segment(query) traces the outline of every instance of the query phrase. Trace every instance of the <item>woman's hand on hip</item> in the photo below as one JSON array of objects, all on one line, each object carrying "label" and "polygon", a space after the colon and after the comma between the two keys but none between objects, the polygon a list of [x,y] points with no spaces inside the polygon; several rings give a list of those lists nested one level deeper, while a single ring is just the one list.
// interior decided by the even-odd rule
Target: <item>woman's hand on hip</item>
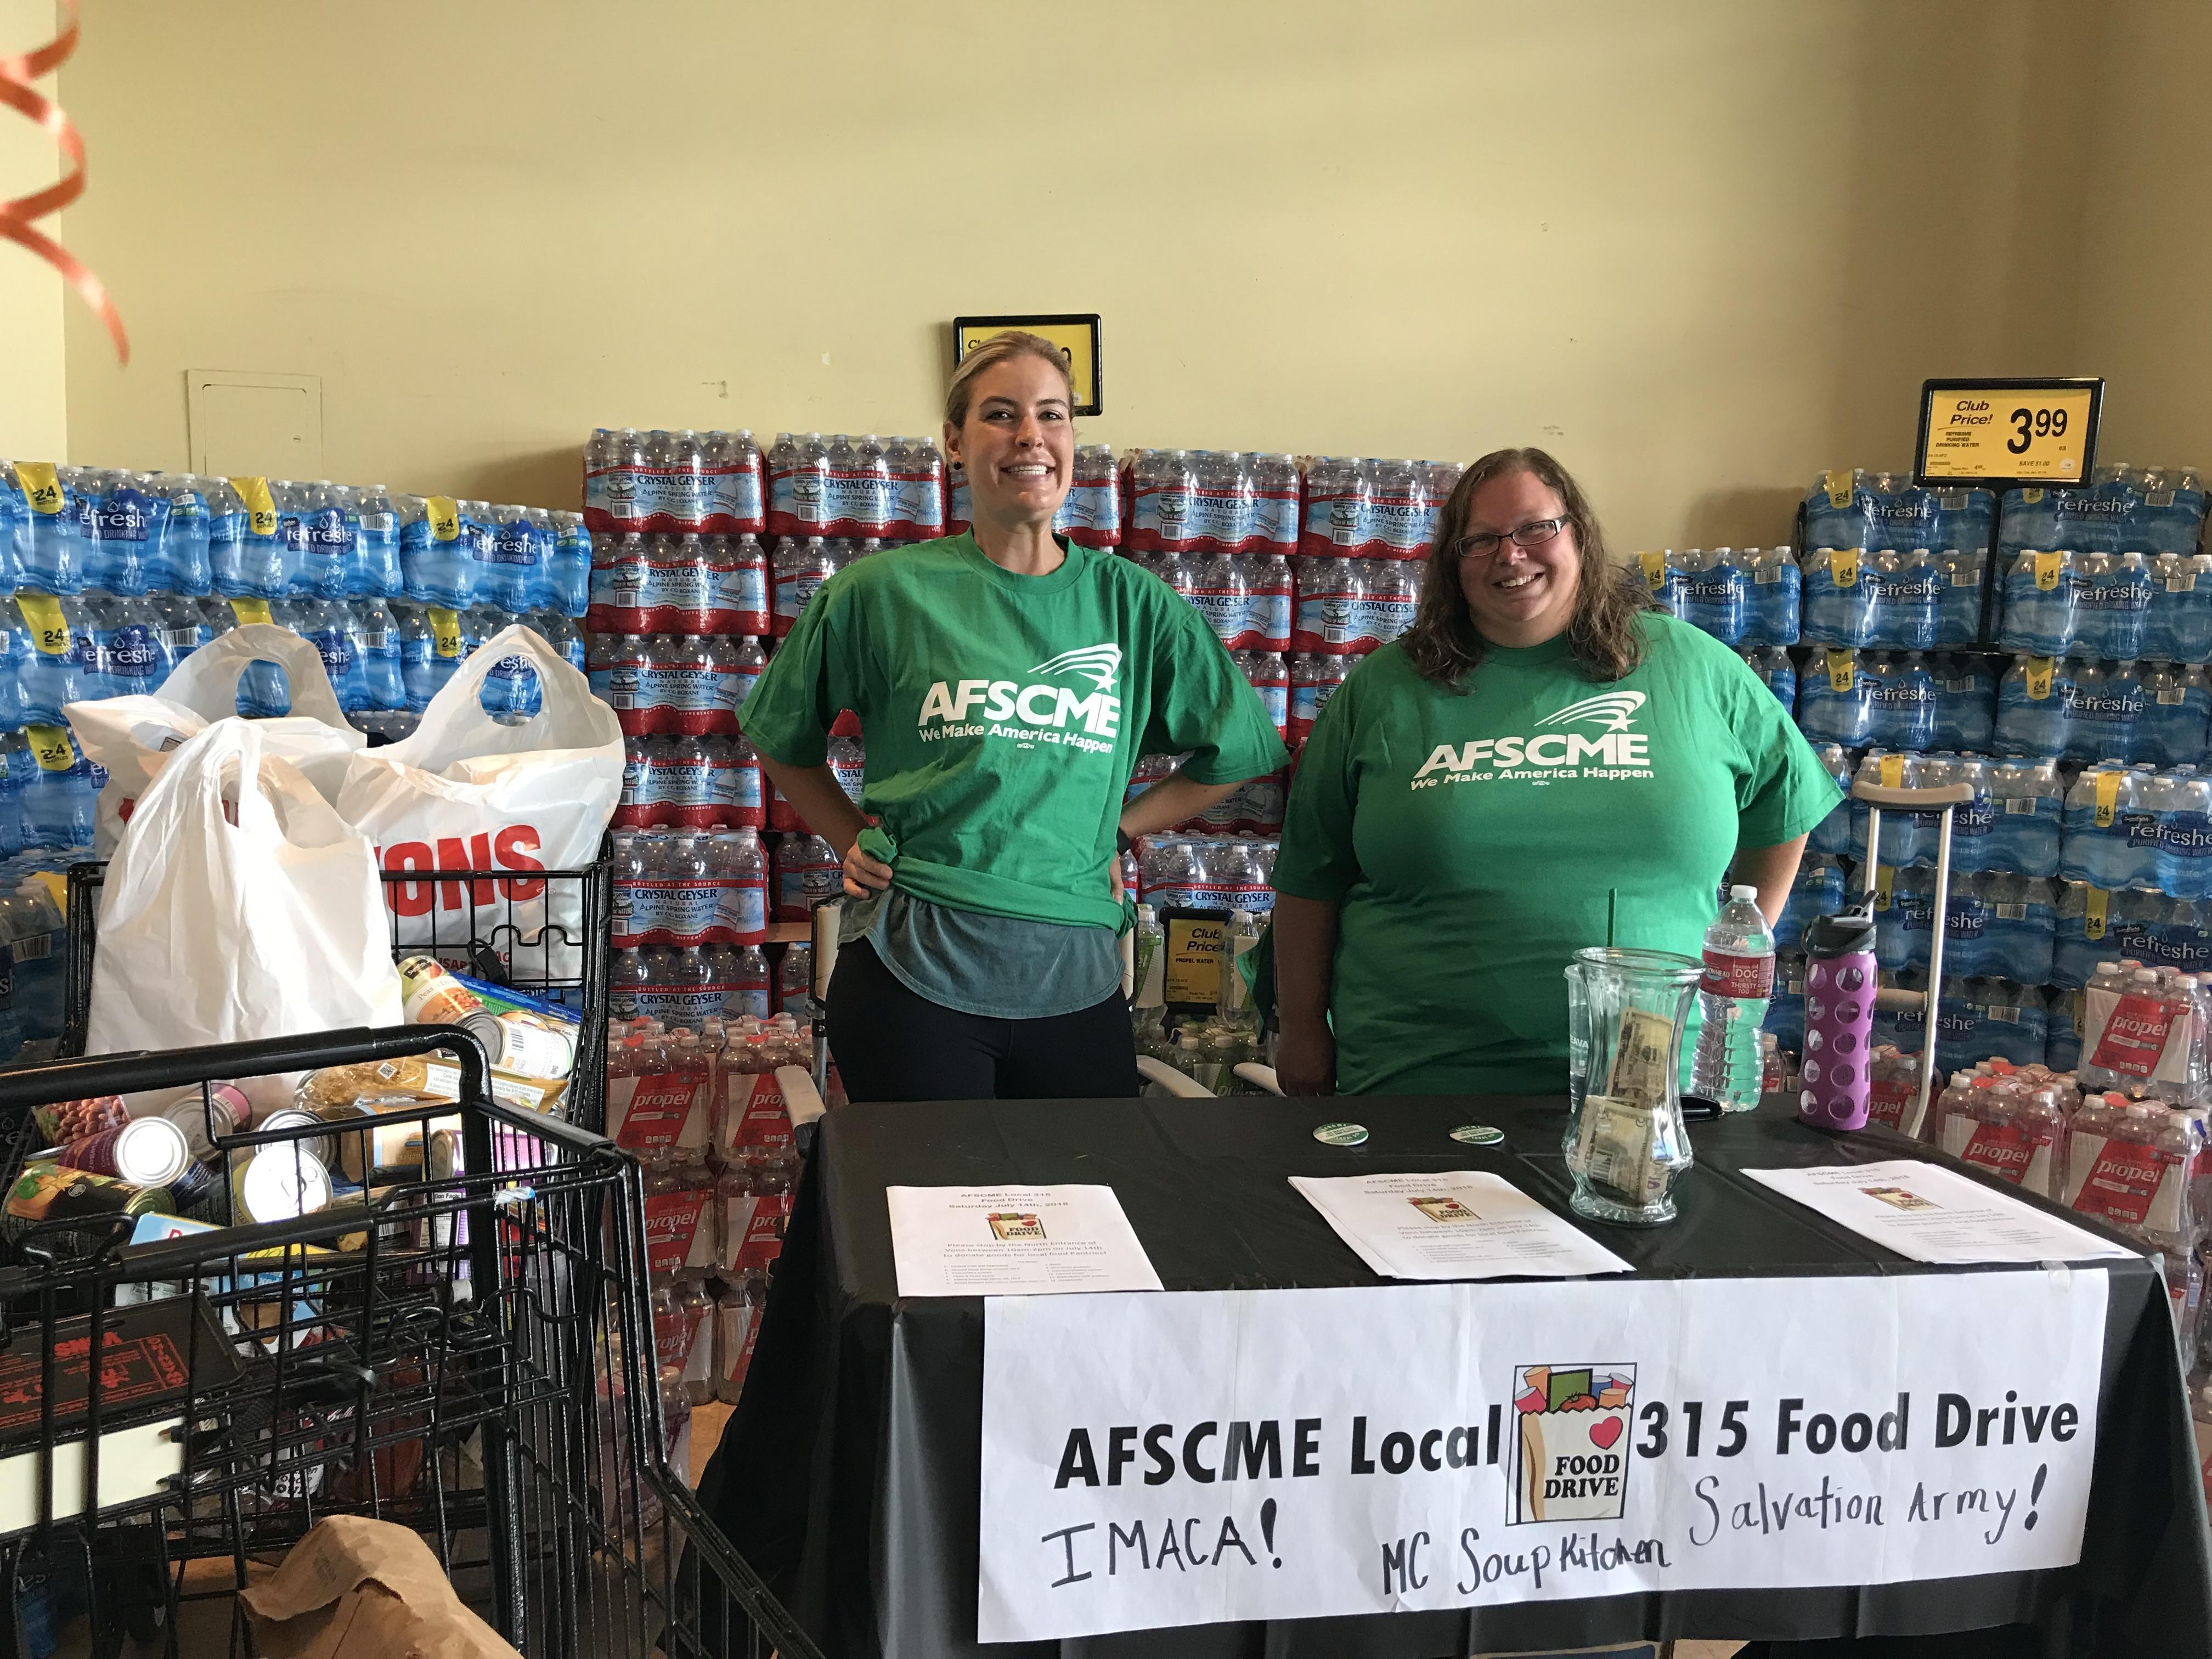
[{"label": "woman's hand on hip", "polygon": [[1278,1082],[1285,1097],[1332,1096],[1336,1091],[1336,1050],[1333,1033],[1325,1020],[1285,1024],[1277,1036],[1275,1066]]},{"label": "woman's hand on hip", "polygon": [[847,893],[856,897],[866,896],[869,892],[885,890],[890,884],[893,875],[891,867],[861,850],[857,841],[845,853],[842,861],[843,888]]}]

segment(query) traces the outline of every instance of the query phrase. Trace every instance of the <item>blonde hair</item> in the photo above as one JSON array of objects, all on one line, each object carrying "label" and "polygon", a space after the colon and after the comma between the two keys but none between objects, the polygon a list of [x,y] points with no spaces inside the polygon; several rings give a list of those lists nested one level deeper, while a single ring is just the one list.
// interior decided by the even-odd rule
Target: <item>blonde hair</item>
[{"label": "blonde hair", "polygon": [[1573,655],[1586,678],[1599,684],[1617,681],[1641,664],[1644,644],[1638,612],[1652,608],[1639,586],[1632,592],[1612,568],[1595,512],[1573,477],[1547,452],[1531,447],[1492,451],[1468,467],[1440,514],[1438,531],[1414,623],[1401,637],[1400,645],[1420,677],[1443,689],[1462,691],[1485,653],[1485,641],[1474,625],[1461,587],[1456,544],[1465,532],[1474,497],[1485,484],[1499,477],[1522,472],[1533,476],[1559,495],[1579,554],[1576,599],[1566,635]]},{"label": "blonde hair", "polygon": [[1024,331],[1009,330],[995,333],[972,347],[960,361],[948,385],[945,396],[945,418],[953,428],[963,427],[970,404],[975,380],[991,368],[1021,356],[1032,356],[1048,362],[1060,373],[1067,386],[1071,414],[1075,402],[1072,373],[1066,355],[1060,347],[1042,336]]}]

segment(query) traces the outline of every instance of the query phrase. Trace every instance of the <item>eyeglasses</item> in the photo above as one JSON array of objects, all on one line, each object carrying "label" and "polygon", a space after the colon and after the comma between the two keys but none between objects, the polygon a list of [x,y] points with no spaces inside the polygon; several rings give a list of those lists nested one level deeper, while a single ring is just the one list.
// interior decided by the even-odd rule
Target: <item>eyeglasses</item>
[{"label": "eyeglasses", "polygon": [[1518,548],[1529,549],[1542,545],[1555,538],[1566,526],[1566,519],[1553,517],[1527,522],[1505,533],[1492,533],[1462,537],[1453,546],[1453,554],[1461,558],[1485,558],[1496,555],[1509,538]]}]

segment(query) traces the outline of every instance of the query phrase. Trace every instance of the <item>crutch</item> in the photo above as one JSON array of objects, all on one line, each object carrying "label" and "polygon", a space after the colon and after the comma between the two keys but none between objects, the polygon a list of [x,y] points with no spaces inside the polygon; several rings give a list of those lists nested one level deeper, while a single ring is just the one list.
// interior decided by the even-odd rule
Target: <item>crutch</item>
[{"label": "crutch", "polygon": [[842,902],[835,899],[816,905],[811,912],[811,979],[813,1054],[812,1079],[817,1096],[826,1101],[829,1092],[828,1073],[830,1057],[827,1000],[839,948]]},{"label": "crutch", "polygon": [[1892,1012],[1923,1011],[1923,1046],[1920,1058],[1917,1099],[1900,1121],[1899,1130],[1911,1139],[1919,1139],[1925,1121],[1936,1063],[1936,1037],[1942,982],[1954,820],[1956,809],[1972,801],[1975,789],[1966,783],[1916,787],[1855,781],[1850,798],[1869,807],[1863,896],[1870,899],[1876,892],[1880,823],[1882,811],[1941,813],[1927,991],[1922,992],[1890,988],[1877,990],[1875,1007]]}]

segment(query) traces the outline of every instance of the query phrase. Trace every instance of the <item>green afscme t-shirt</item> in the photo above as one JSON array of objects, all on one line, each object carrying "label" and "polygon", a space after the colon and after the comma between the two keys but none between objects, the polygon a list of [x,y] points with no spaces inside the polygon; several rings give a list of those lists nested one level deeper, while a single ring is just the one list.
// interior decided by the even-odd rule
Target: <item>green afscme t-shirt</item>
[{"label": "green afscme t-shirt", "polygon": [[821,764],[831,722],[846,708],[860,714],[866,754],[862,811],[877,817],[896,846],[895,884],[921,899],[972,912],[1111,927],[1121,921],[1106,878],[1126,787],[1139,754],[1189,753],[1182,773],[1200,783],[1235,783],[1279,769],[1287,756],[1264,707],[1200,614],[1158,578],[1128,560],[1070,544],[1060,568],[1043,575],[1018,575],[993,563],[967,534],[875,554],[850,566],[819,587],[739,711],[743,732],[766,757],[791,766]]},{"label": "green afscme t-shirt", "polygon": [[1395,643],[1369,655],[1328,702],[1299,761],[1273,881],[1278,892],[1340,905],[1330,1003],[1342,1091],[1384,1093],[1559,1093],[1566,1089],[1566,966],[1576,949],[1606,943],[1609,892],[1616,896],[1614,943],[1698,957],[1722,876],[1738,847],[1776,846],[1810,831],[1841,797],[1781,705],[1730,648],[1670,617],[1640,617],[1648,647],[1642,665],[1616,683],[1585,679],[1564,637],[1527,649],[1488,648],[1460,696],[1423,681]]}]

